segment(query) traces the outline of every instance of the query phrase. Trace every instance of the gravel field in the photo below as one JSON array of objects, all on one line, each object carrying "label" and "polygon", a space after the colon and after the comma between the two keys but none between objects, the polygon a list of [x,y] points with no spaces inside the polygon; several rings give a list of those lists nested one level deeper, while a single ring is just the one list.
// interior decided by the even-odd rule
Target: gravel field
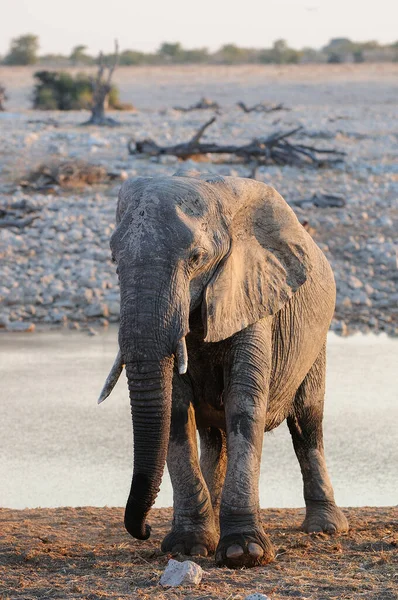
[{"label": "gravel field", "polygon": [[[164,145],[186,140],[212,115],[211,111],[178,112],[171,108],[174,104],[189,105],[205,95],[222,104],[222,111],[203,139],[220,143],[245,143],[254,138],[301,125],[303,129],[296,139],[321,147],[330,147],[347,152],[344,163],[333,168],[323,169],[272,166],[259,168],[257,178],[275,187],[290,204],[306,198],[309,202],[294,210],[331,261],[337,284],[337,304],[332,329],[344,335],[360,330],[398,335],[398,275],[396,250],[398,215],[398,77],[398,65],[360,65],[271,67],[123,68],[116,73],[122,99],[134,103],[139,110],[115,114],[121,125],[115,128],[79,127],[88,117],[84,112],[43,112],[27,110],[33,70],[0,68],[0,80],[7,85],[10,112],[0,113],[0,208],[21,204],[39,218],[25,228],[0,228],[0,328],[18,331],[50,326],[92,329],[118,320],[119,295],[114,265],[110,262],[109,239],[113,230],[117,193],[120,182],[66,189],[56,187],[48,193],[28,192],[17,183],[40,164],[69,159],[83,159],[121,176],[173,174],[178,167],[175,157],[163,157],[159,160],[130,156],[127,151],[127,140],[151,138]],[[234,105],[239,99],[248,102],[283,102],[293,110],[264,114],[245,114]],[[250,166],[189,161],[186,166],[226,175],[249,176]],[[319,190],[344,196],[347,205],[342,208],[316,208],[309,200]]]}]

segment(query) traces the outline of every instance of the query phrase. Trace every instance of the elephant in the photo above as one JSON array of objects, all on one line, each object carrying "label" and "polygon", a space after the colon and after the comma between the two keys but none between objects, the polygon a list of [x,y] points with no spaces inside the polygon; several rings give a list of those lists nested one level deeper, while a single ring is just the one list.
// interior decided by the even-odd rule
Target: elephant
[{"label": "elephant", "polygon": [[[132,481],[124,518],[125,529],[136,539],[147,540],[152,529],[145,521],[158,493],[166,461],[173,488],[173,525],[161,544],[162,551],[195,556],[215,555],[216,565],[234,568],[264,565],[274,559],[274,551],[261,523],[259,503],[259,480],[263,435],[287,420],[302,474],[306,515],[302,526],[305,532],[347,532],[348,520],[337,506],[325,462],[322,429],[325,383],[326,337],[335,307],[335,285],[332,270],[323,253],[300,223],[290,207],[274,188],[255,180],[178,170],[173,176],[138,177],[125,181],[120,189],[116,213],[116,226],[110,241],[112,259],[117,265],[120,289],[119,352],[99,398],[101,403],[110,393],[125,366],[133,421],[134,461]],[[200,457],[197,449],[197,430],[200,442]]]}]

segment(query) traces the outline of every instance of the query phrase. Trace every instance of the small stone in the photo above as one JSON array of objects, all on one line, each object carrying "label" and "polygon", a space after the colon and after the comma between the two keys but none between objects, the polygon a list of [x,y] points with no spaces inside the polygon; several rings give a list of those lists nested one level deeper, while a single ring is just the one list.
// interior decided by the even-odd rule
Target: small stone
[{"label": "small stone", "polygon": [[168,155],[164,155],[159,158],[159,162],[164,165],[173,165],[177,163],[178,162],[178,158],[174,156]]},{"label": "small stone", "polygon": [[96,303],[86,307],[84,312],[87,317],[108,317],[109,315],[109,310],[107,305],[105,304],[100,303]]},{"label": "small stone", "polygon": [[343,321],[332,320],[331,329],[337,334],[343,336],[343,337],[348,335],[348,329],[346,323]]},{"label": "small stone", "polygon": [[199,584],[202,580],[203,572],[202,568],[197,564],[192,561],[188,561],[180,562],[170,559],[166,568],[160,579],[160,584],[165,587],[187,586]]},{"label": "small stone", "polygon": [[33,323],[17,321],[14,321],[7,324],[7,330],[11,332],[34,332],[35,330],[35,324]]},{"label": "small stone", "polygon": [[391,227],[393,226],[393,222],[391,218],[387,215],[384,215],[382,216],[376,220],[376,225],[387,227]]},{"label": "small stone", "polygon": [[32,133],[26,135],[24,139],[24,145],[27,147],[31,146],[34,143],[39,139],[39,135],[36,133],[32,132]]},{"label": "small stone", "polygon": [[363,284],[356,276],[352,275],[348,278],[348,285],[353,289],[358,289],[364,286],[363,285]]},{"label": "small stone", "polygon": [[270,598],[262,593],[256,592],[245,597],[244,600],[270,600]]},{"label": "small stone", "polygon": [[346,308],[350,308],[352,307],[352,303],[350,298],[347,295],[343,300],[341,304]]},{"label": "small stone", "polygon": [[4,314],[0,314],[0,328],[5,328],[8,326],[9,322],[9,320],[8,316]]},{"label": "small stone", "polygon": [[92,328],[88,328],[87,333],[90,336],[97,336],[98,334],[98,332]]}]

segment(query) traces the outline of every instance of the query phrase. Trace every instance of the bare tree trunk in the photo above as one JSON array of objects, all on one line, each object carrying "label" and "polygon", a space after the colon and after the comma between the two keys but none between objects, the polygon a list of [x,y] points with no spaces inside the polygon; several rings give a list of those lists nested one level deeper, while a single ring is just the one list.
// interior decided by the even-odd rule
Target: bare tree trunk
[{"label": "bare tree trunk", "polygon": [[[91,116],[89,120],[82,125],[85,125],[115,126],[119,124],[116,120],[106,116],[105,113],[108,103],[108,97],[111,90],[111,80],[114,72],[118,64],[119,58],[119,49],[117,40],[115,40],[115,51],[113,64],[107,67],[105,66],[102,52],[100,53],[97,77],[92,81],[93,93],[93,104],[91,110]],[[108,70],[108,75],[105,79],[104,74],[107,68]]]}]

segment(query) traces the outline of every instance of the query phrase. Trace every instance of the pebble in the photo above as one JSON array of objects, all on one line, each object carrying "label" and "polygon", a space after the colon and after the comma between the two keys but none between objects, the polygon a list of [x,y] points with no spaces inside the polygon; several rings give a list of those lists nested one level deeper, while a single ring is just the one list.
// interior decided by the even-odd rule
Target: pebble
[{"label": "pebble", "polygon": [[258,592],[255,592],[245,597],[244,600],[271,600],[269,596],[263,594]]},{"label": "pebble", "polygon": [[197,585],[201,582],[203,575],[203,571],[200,566],[192,561],[177,562],[176,560],[170,559],[160,579],[160,584],[165,587],[189,586],[193,585]]}]

